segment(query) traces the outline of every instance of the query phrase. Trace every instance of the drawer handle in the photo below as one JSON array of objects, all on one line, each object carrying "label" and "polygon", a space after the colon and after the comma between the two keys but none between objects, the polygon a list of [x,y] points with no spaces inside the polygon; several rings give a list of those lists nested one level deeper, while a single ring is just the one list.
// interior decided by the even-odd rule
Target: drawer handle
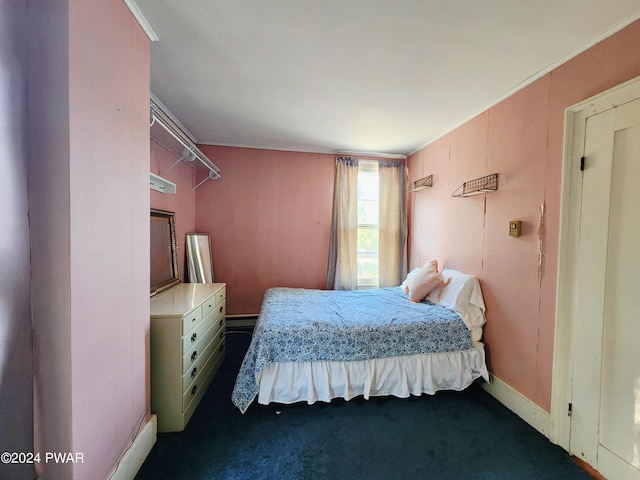
[{"label": "drawer handle", "polygon": [[191,378],[194,378],[196,376],[197,372],[197,367],[194,367],[194,368],[191,373]]},{"label": "drawer handle", "polygon": [[224,332],[220,332],[219,337],[219,339],[222,339],[224,336]]},{"label": "drawer handle", "polygon": [[192,361],[195,360],[198,354],[196,350],[194,350],[191,356],[191,359]]},{"label": "drawer handle", "polygon": [[197,392],[197,385],[194,385],[194,386],[191,391],[192,396],[196,394],[195,393]]},{"label": "drawer handle", "polygon": [[219,349],[219,352],[222,352],[224,349],[224,344],[222,344]]},{"label": "drawer handle", "polygon": [[224,319],[221,319],[219,323],[219,326],[222,327],[224,323]]},{"label": "drawer handle", "polygon": [[212,308],[212,304],[209,304],[208,307],[210,310]]},{"label": "drawer handle", "polygon": [[191,337],[191,341],[192,343],[195,342],[195,341],[197,337],[197,333],[193,333]]},{"label": "drawer handle", "polygon": [[193,317],[195,318],[192,318],[192,323],[197,321],[197,317]]},{"label": "drawer handle", "polygon": [[224,306],[222,306],[219,308],[219,312],[222,313],[224,309]]}]

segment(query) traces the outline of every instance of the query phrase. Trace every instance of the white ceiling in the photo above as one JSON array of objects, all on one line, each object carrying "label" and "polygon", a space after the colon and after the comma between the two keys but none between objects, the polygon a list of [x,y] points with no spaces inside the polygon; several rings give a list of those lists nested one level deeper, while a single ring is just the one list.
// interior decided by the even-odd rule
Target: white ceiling
[{"label": "white ceiling", "polygon": [[561,63],[640,17],[640,0],[272,0],[125,0],[145,21],[159,39],[151,44],[151,90],[197,139],[198,143],[331,153],[411,154]]}]

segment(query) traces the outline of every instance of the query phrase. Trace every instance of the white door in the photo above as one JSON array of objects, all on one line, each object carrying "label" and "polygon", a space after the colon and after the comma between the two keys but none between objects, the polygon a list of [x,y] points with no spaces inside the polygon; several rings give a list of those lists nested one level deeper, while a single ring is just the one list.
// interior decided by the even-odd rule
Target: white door
[{"label": "white door", "polygon": [[640,479],[640,100],[636,100],[590,117],[586,120],[578,253],[576,269],[576,294],[573,369],[570,452],[593,466],[609,479]]}]

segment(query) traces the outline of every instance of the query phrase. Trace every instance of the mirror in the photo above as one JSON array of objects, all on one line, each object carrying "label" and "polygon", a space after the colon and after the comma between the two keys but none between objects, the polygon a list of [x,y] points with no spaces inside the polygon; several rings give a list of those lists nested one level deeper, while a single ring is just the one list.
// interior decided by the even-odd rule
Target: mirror
[{"label": "mirror", "polygon": [[188,233],[186,236],[186,272],[187,282],[192,283],[213,283],[214,279],[211,250],[210,238],[209,234],[201,233]]},{"label": "mirror", "polygon": [[150,218],[150,295],[152,296],[181,282],[179,273],[177,249],[175,226],[175,213],[167,211],[151,209]]}]

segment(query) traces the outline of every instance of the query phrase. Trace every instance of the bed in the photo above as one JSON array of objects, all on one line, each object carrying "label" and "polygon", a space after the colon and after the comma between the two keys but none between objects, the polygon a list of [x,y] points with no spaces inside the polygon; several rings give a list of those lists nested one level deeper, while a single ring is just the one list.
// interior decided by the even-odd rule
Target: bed
[{"label": "bed", "polygon": [[266,291],[250,344],[238,374],[232,395],[232,401],[243,414],[256,398],[259,404],[304,402],[329,401],[335,398],[351,399],[357,396],[365,397],[391,395],[404,398],[412,395],[433,394],[440,390],[463,390],[480,377],[489,382],[485,360],[484,345],[480,342],[485,321],[485,307],[478,279],[474,276],[447,269],[438,274],[443,282],[420,301],[410,301],[414,292],[408,292],[407,282],[421,269],[414,269],[401,286],[369,290],[341,291],[292,288],[272,288]]}]

